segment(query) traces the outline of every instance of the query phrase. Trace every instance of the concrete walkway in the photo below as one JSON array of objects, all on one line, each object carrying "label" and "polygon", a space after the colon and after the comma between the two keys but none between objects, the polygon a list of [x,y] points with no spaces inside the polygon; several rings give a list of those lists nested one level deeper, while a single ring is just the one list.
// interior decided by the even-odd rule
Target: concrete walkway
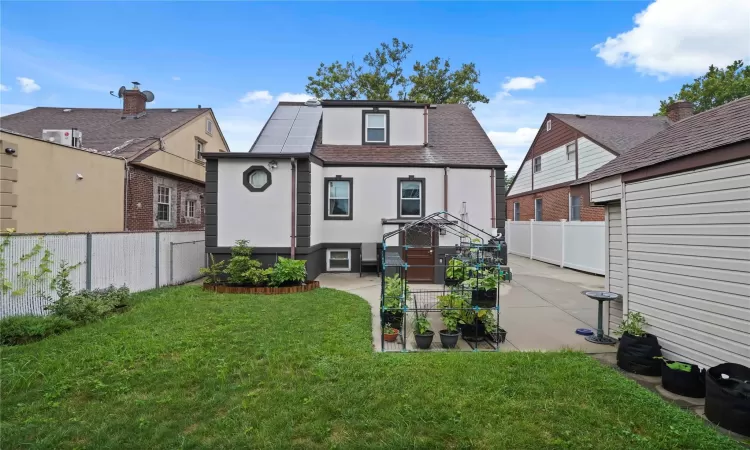
[{"label": "concrete walkway", "polygon": [[[503,284],[500,291],[500,325],[508,332],[506,343],[501,345],[501,351],[521,350],[526,351],[534,350],[549,351],[569,348],[591,353],[614,352],[616,347],[589,343],[574,332],[578,328],[595,328],[597,323],[597,303],[581,294],[582,290],[601,290],[604,286],[604,278],[510,255],[509,264],[513,273],[513,281]],[[374,275],[360,277],[356,274],[338,274],[326,273],[317,278],[322,286],[346,291],[361,296],[370,303],[372,310],[374,349],[380,350],[380,279]],[[411,284],[412,291],[435,285]],[[441,325],[433,323],[433,329]]]}]

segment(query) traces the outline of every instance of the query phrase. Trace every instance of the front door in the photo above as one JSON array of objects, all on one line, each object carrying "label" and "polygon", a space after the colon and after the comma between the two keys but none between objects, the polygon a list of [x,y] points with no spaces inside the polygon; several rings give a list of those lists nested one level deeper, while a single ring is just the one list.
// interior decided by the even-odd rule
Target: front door
[{"label": "front door", "polygon": [[404,239],[404,245],[409,246],[404,248],[404,259],[409,266],[406,272],[406,278],[408,282],[434,282],[435,260],[435,253],[437,237],[433,227],[429,226],[418,226],[418,227],[407,229],[403,235]]}]

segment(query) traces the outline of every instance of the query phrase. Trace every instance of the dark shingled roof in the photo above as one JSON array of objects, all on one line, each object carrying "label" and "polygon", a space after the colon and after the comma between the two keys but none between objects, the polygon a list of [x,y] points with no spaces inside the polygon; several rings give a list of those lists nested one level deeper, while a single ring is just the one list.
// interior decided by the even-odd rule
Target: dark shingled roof
[{"label": "dark shingled roof", "polygon": [[563,114],[551,113],[551,115],[578,130],[600,144],[619,154],[624,153],[639,144],[670,126],[670,122],[665,116],[611,116],[589,115],[581,117],[575,114]]},{"label": "dark shingled roof", "polygon": [[455,104],[435,105],[429,110],[428,147],[420,146],[327,145],[315,144],[313,154],[328,163],[430,165],[445,166],[479,166],[494,167],[506,165],[472,112],[466,105]]},{"label": "dark shingled roof", "polygon": [[670,127],[599,168],[572,184],[582,184],[661,163],[671,160],[735,143],[750,140],[750,95],[729,103],[687,118],[675,123]]},{"label": "dark shingled roof", "polygon": [[120,156],[130,160],[135,158],[156,140],[166,135],[203,113],[211,108],[202,108],[178,109],[173,114],[172,109],[147,109],[146,114],[136,119],[122,119],[122,109],[73,108],[68,112],[63,112],[64,108],[38,107],[33,109],[6,116],[0,117],[0,127],[22,134],[41,139],[43,129],[65,129],[78,128],[82,133],[82,144],[84,148],[97,150],[98,153]]}]

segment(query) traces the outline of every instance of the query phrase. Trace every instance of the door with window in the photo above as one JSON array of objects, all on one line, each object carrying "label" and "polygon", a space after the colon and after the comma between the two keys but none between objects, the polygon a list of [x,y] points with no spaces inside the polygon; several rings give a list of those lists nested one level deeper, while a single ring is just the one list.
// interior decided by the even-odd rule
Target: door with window
[{"label": "door with window", "polygon": [[438,236],[434,227],[427,225],[421,225],[406,230],[402,235],[404,248],[403,253],[403,258],[409,266],[406,272],[406,278],[408,282],[434,282],[435,252],[438,240]]}]

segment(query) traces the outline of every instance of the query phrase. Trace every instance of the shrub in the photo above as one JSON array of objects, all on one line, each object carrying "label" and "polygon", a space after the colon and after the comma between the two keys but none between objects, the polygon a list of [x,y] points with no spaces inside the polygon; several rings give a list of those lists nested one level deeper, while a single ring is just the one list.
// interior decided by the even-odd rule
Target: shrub
[{"label": "shrub", "polygon": [[248,285],[246,284],[256,285],[263,284],[265,281],[263,274],[262,264],[258,261],[251,258],[252,254],[252,248],[248,246],[248,241],[244,240],[238,240],[232,248],[232,255],[225,271],[228,283],[236,285]]},{"label": "shrub", "polygon": [[25,315],[9,317],[0,320],[0,344],[5,345],[19,345],[39,340],[54,334],[58,334],[75,326],[74,322],[66,318],[54,316],[35,316]]},{"label": "shrub", "polygon": [[280,257],[269,274],[269,284],[272,286],[298,285],[306,281],[307,274],[306,271],[306,260],[296,260]]},{"label": "shrub", "polygon": [[213,285],[218,284],[221,280],[226,265],[226,261],[222,261],[216,262],[213,255],[214,254],[210,254],[211,263],[208,267],[199,269],[201,275],[204,275],[206,278],[205,283]]},{"label": "shrub", "polygon": [[114,312],[116,308],[126,306],[130,296],[128,288],[124,286],[120,288],[111,286],[104,289],[98,289],[90,291],[84,290],[73,296],[63,297],[46,307],[53,315],[65,318],[80,324],[85,324],[99,320]]}]

